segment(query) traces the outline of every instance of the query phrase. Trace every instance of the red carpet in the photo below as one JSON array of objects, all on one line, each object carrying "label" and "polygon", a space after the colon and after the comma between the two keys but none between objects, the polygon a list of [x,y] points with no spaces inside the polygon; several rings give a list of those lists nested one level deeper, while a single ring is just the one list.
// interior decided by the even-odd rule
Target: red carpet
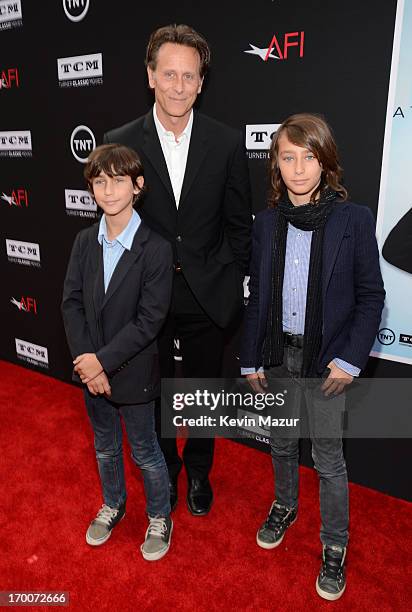
[{"label": "red carpet", "polygon": [[85,543],[85,529],[101,503],[100,492],[91,431],[78,389],[43,375],[0,361],[0,393],[1,427],[0,434],[2,490],[0,548],[0,591],[57,590],[70,592],[70,610],[118,612],[164,610],[193,611],[233,609],[256,611],[336,610],[403,611],[412,608],[411,543],[412,504],[351,484],[351,543],[348,555],[348,589],[339,602],[325,602],[317,596],[314,585],[320,557],[317,475],[308,468],[301,468],[300,512],[296,523],[276,550],[264,551],[255,544],[255,533],[272,501],[272,476],[270,456],[229,441],[218,440],[212,477],[215,493],[215,503],[208,517],[194,518],[188,512],[184,504],[185,482],[181,477],[179,506],[174,514],[174,533],[169,554],[157,563],[143,561],[139,549],[146,527],[141,477],[129,458],[125,463],[129,493],[127,514],[106,544],[93,549]]}]

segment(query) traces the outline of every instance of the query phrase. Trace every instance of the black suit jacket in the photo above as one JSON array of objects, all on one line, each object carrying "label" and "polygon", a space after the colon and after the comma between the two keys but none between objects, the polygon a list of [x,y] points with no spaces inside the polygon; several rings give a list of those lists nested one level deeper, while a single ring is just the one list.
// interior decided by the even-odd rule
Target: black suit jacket
[{"label": "black suit jacket", "polygon": [[185,175],[179,205],[177,209],[167,168],[151,110],[147,115],[105,134],[104,141],[124,144],[136,150],[143,162],[147,191],[140,214],[147,224],[170,242],[173,248],[175,262],[180,262],[189,286],[206,312],[217,325],[225,328],[239,309],[243,300],[243,279],[248,269],[250,249],[251,215],[251,204],[249,174],[243,140],[241,133],[195,111]]},{"label": "black suit jacket", "polygon": [[142,221],[135,235],[131,249],[124,252],[118,263],[105,293],[102,245],[97,241],[99,223],[81,231],[76,237],[68,266],[64,286],[62,310],[67,339],[73,358],[85,352],[95,353],[109,378],[112,391],[111,401],[122,403],[141,403],[150,401],[159,394],[159,372],[156,337],[165,319],[170,303],[173,273],[171,248],[168,242],[151,230]]},{"label": "black suit jacket", "polygon": [[386,239],[382,250],[382,254],[386,261],[402,270],[412,274],[412,207],[400,220],[391,231]]}]

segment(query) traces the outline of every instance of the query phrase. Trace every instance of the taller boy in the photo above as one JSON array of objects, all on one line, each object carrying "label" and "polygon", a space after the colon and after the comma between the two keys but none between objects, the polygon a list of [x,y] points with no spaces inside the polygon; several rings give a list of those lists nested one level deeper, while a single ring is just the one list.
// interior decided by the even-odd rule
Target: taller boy
[{"label": "taller boy", "polygon": [[[142,158],[147,182],[150,186],[141,213],[143,220],[173,245],[175,271],[172,304],[167,320],[159,339],[161,377],[174,376],[173,337],[180,339],[184,377],[220,377],[224,340],[223,331],[239,312],[243,295],[243,280],[248,268],[251,222],[249,177],[242,134],[193,110],[193,106],[201,90],[210,59],[210,52],[206,39],[187,25],[168,25],[153,32],[147,45],[146,62],[149,85],[154,92],[155,104],[148,114],[106,134],[104,142],[118,142],[134,148]],[[182,458],[189,478],[188,509],[195,515],[204,515],[210,510],[213,497],[208,475],[212,466],[214,440],[188,438]],[[159,439],[168,466],[172,509],[177,504],[177,479],[183,463],[178,454],[175,439]]]}]

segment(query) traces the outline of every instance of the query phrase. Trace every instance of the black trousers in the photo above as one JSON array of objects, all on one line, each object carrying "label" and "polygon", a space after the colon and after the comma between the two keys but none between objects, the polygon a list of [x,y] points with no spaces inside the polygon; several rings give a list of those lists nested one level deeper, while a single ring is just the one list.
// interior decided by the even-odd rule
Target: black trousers
[{"label": "black trousers", "polygon": [[[224,343],[224,333],[222,329],[215,325],[202,309],[187,284],[182,273],[175,275],[171,308],[164,326],[158,338],[160,365],[160,373],[162,378],[171,378],[175,376],[174,339],[179,337],[180,343],[180,352],[182,356],[182,375],[186,378],[216,378],[221,376],[221,371]],[[202,479],[207,477],[212,467],[214,448],[214,439],[187,438],[183,452],[183,459],[178,455],[176,438],[161,438],[161,419],[160,400],[156,404],[156,427],[159,443],[164,454],[170,477],[177,477],[184,463],[189,478],[197,478]]]}]

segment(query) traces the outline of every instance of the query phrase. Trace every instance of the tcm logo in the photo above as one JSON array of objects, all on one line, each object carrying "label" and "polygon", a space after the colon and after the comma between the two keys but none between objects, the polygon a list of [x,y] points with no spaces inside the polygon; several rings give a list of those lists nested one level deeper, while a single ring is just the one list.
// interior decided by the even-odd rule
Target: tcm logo
[{"label": "tcm logo", "polygon": [[5,132],[0,132],[0,156],[19,157],[32,155],[32,146],[31,131],[7,131]]},{"label": "tcm logo", "polygon": [[19,73],[17,68],[8,68],[0,71],[0,89],[10,89],[15,87],[20,88]]},{"label": "tcm logo", "polygon": [[0,0],[0,30],[9,29],[13,27],[17,27],[22,25],[22,15],[21,0]]},{"label": "tcm logo", "polygon": [[387,328],[383,328],[378,331],[377,337],[378,341],[383,345],[390,345],[394,343],[395,339],[395,335],[394,333],[391,329]]},{"label": "tcm logo", "polygon": [[89,7],[89,0],[63,0],[63,8],[66,15],[69,20],[73,22],[78,22],[82,20],[86,15],[88,11]]},{"label": "tcm logo", "polygon": [[26,189],[22,188],[16,188],[12,190],[10,196],[3,192],[1,196],[0,194],[0,199],[4,201],[10,205],[8,206],[13,206],[22,208],[23,207],[29,207],[29,202],[28,193]]},{"label": "tcm logo", "polygon": [[80,125],[75,128],[72,133],[70,139],[70,144],[72,153],[76,160],[82,163],[86,163],[89,154],[93,151],[96,146],[96,142],[95,137],[91,129],[84,125]]},{"label": "tcm logo", "polygon": [[274,34],[268,47],[264,48],[260,48],[254,45],[249,43],[250,49],[243,51],[246,53],[256,55],[266,62],[270,59],[281,60],[287,60],[293,57],[304,58],[304,51],[305,31],[287,32],[282,36],[278,36]]},{"label": "tcm logo", "polygon": [[6,239],[6,243],[7,255],[12,258],[18,258],[23,260],[27,260],[36,262],[40,262],[40,249],[39,244],[8,239]]},{"label": "tcm logo", "polygon": [[12,297],[10,301],[13,305],[17,307],[19,311],[28,313],[30,312],[37,315],[37,303],[35,298],[28,296],[22,296],[20,300],[15,299],[17,298]]},{"label": "tcm logo", "polygon": [[57,63],[59,83],[61,87],[82,86],[95,85],[103,83],[103,62],[102,53],[96,53],[87,55],[64,58],[57,59]]},{"label": "tcm logo", "polygon": [[97,209],[97,205],[90,193],[88,191],[80,190],[75,190],[65,189],[65,195],[66,211],[68,215],[93,218],[96,217]]},{"label": "tcm logo", "polygon": [[246,148],[249,150],[269,150],[273,136],[281,124],[253,124],[251,125],[246,125]]},{"label": "tcm logo", "polygon": [[27,361],[36,365],[43,364],[48,367],[48,352],[47,348],[27,341],[21,339],[15,338],[16,352],[17,356]]},{"label": "tcm logo", "polygon": [[412,347],[412,334],[405,334],[401,333],[399,338],[399,342],[402,344],[407,345]]}]

